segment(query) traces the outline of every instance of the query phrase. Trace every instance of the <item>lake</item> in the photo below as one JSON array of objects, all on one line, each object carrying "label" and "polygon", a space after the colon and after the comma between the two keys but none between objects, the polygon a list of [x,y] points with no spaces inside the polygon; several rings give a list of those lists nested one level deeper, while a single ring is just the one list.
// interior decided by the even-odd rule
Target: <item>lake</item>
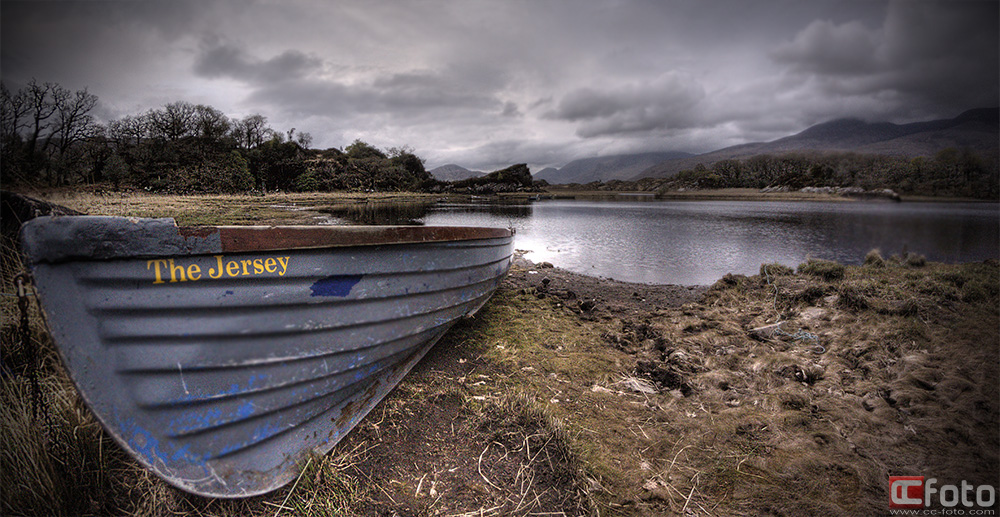
[{"label": "lake", "polygon": [[616,201],[544,200],[518,203],[426,203],[390,210],[395,220],[370,219],[363,222],[376,223],[513,227],[516,231],[515,248],[528,251],[527,258],[536,262],[546,261],[574,272],[639,283],[700,285],[711,284],[727,273],[756,274],[761,263],[776,262],[794,267],[810,257],[834,260],[847,264],[861,264],[867,252],[878,247],[885,257],[909,251],[919,253],[931,261],[954,262],[979,261],[1000,256],[1000,206],[995,203],[957,203],[860,201],[852,202],[714,201]]}]

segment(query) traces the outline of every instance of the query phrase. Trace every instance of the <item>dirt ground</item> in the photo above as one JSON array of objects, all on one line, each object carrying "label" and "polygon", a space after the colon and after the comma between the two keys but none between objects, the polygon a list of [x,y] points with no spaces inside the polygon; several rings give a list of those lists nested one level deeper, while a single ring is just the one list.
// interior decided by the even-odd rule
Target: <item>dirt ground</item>
[{"label": "dirt ground", "polygon": [[[998,421],[997,263],[909,266],[902,262],[842,270],[843,278],[825,278],[774,270],[760,277],[728,276],[711,288],[636,285],[582,276],[518,259],[502,289],[479,317],[454,330],[339,448],[365,451],[345,474],[363,477],[379,487],[369,492],[363,509],[383,515],[867,515],[887,513],[889,475],[926,475],[946,484],[996,485],[1000,467]],[[765,325],[784,320],[777,334]]]}]

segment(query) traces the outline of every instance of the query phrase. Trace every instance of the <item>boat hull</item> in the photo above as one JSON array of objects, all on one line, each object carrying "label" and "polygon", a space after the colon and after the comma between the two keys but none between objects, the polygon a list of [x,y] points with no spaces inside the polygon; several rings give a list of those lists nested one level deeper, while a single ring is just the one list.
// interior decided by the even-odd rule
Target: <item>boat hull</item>
[{"label": "boat hull", "polygon": [[475,312],[486,302],[509,269],[513,238],[507,230],[351,228],[178,228],[161,220],[44,217],[26,224],[23,233],[37,291],[51,334],[73,379],[87,403],[113,437],[147,467],[172,484],[195,494],[219,497],[244,497],[271,491],[294,479],[310,454],[327,452],[383,398],[459,318]]}]

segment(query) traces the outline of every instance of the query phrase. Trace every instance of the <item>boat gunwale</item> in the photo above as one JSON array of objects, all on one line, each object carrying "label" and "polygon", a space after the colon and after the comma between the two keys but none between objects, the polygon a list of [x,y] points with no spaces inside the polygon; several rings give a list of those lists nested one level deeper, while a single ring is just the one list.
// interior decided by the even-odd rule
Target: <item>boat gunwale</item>
[{"label": "boat gunwale", "polygon": [[513,230],[502,228],[454,226],[323,226],[291,225],[287,226],[208,226],[178,227],[178,232],[183,236],[200,236],[201,232],[217,230],[220,236],[223,252],[244,252],[334,248],[356,246],[366,246],[456,242],[508,238],[513,235]]},{"label": "boat gunwale", "polygon": [[113,216],[42,216],[26,222],[22,227],[22,242],[30,260],[33,264],[97,260],[134,259],[239,253],[250,253],[396,245],[440,244],[508,239],[513,237],[515,231],[510,228],[460,226],[328,226],[324,225],[252,226],[178,226],[173,218],[133,218]]}]

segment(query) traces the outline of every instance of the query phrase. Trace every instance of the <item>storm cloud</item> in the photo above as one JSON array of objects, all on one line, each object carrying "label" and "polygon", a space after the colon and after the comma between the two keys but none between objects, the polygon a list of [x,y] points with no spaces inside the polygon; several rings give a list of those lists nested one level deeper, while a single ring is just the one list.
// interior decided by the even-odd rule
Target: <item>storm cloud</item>
[{"label": "storm cloud", "polygon": [[697,124],[697,105],[706,95],[703,87],[691,78],[670,73],[653,80],[636,84],[628,84],[601,90],[586,87],[570,91],[560,100],[556,109],[544,116],[578,123],[576,134],[584,138],[625,133],[646,132],[657,129],[683,129],[692,127]]},{"label": "storm cloud", "polygon": [[194,72],[198,75],[208,78],[228,77],[255,83],[269,84],[297,79],[309,75],[320,67],[322,63],[320,59],[314,56],[309,56],[297,50],[291,49],[268,59],[257,59],[250,56],[242,49],[231,45],[221,44],[206,49],[195,59]]},{"label": "storm cloud", "polygon": [[341,147],[359,138],[382,147],[409,145],[433,167],[451,162],[485,171],[524,161],[536,169],[584,157],[637,151],[707,151],[728,145],[779,138],[823,121],[848,116],[901,123],[954,116],[970,108],[997,105],[1000,94],[998,3],[990,1],[848,1],[730,0],[493,2],[485,0],[462,2],[309,1],[159,0],[146,1],[26,2],[5,0],[1,5],[0,70],[4,83],[15,88],[34,78],[74,89],[87,88],[101,98],[100,113],[106,120],[180,100],[211,105],[232,116],[262,113],[276,130],[310,131],[316,147]]},{"label": "storm cloud", "polygon": [[994,106],[998,100],[996,66],[988,65],[999,61],[996,4],[969,2],[959,5],[924,2],[890,3],[881,25],[869,27],[857,20],[839,24],[818,19],[802,30],[790,41],[780,45],[770,54],[775,61],[789,66],[789,72],[815,82],[817,91],[828,96],[881,98],[887,115],[908,111],[938,113],[961,102],[969,106]]}]

